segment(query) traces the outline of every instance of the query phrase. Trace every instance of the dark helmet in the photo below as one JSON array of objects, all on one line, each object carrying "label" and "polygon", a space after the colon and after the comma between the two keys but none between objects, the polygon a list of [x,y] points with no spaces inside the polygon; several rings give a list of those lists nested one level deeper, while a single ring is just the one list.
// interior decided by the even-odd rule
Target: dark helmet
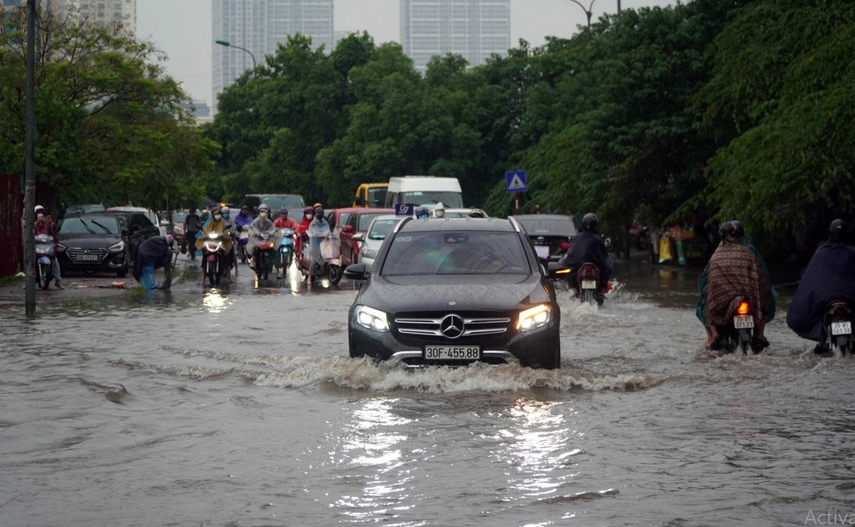
[{"label": "dark helmet", "polygon": [[313,212],[315,217],[318,218],[323,218],[324,214],[324,210],[323,207],[318,206],[314,208]]},{"label": "dark helmet", "polygon": [[734,232],[733,236],[736,238],[740,238],[745,236],[744,226],[737,220],[730,221],[733,224]]},{"label": "dark helmet", "polygon": [[416,208],[414,212],[417,219],[425,219],[429,217],[429,211],[426,207],[422,206],[417,208]]},{"label": "dark helmet", "polygon": [[722,239],[732,237],[736,237],[736,233],[737,229],[732,221],[726,221],[721,223],[719,227],[719,234]]},{"label": "dark helmet", "polygon": [[589,232],[595,232],[597,228],[598,224],[598,219],[596,215],[592,213],[588,213],[583,216],[582,223],[582,230]]},{"label": "dark helmet", "polygon": [[283,208],[279,210],[279,214],[282,215],[288,215],[289,213],[289,212],[287,208]]},{"label": "dark helmet", "polygon": [[846,224],[844,220],[840,219],[836,219],[831,222],[829,229],[829,240],[837,242],[840,241],[844,238],[844,234],[846,230]]}]

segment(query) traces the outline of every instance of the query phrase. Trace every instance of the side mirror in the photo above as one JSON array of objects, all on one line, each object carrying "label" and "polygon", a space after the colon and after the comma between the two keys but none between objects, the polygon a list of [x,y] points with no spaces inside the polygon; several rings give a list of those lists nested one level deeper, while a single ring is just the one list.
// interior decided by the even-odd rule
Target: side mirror
[{"label": "side mirror", "polygon": [[604,239],[604,244],[607,249],[611,246],[611,239],[607,237],[607,238]]},{"label": "side mirror", "polygon": [[355,232],[354,228],[350,225],[347,225],[343,227],[341,232],[349,234],[351,234]]},{"label": "side mirror", "polygon": [[352,237],[353,241],[359,242],[363,242],[365,238],[365,234],[363,233],[357,233]]},{"label": "side mirror", "polygon": [[366,272],[365,264],[361,263],[350,265],[344,270],[343,276],[349,279],[361,281],[365,280],[369,277]]},{"label": "side mirror", "polygon": [[547,266],[548,276],[551,278],[564,278],[572,272],[572,269],[566,267],[557,262],[549,262]]}]

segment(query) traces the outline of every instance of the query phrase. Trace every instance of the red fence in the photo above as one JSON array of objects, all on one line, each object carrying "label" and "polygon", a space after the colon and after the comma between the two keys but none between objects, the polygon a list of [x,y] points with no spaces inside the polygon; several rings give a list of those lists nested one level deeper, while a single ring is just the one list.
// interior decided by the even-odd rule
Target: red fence
[{"label": "red fence", "polygon": [[20,176],[11,174],[0,174],[0,249],[0,278],[16,274],[23,263],[21,220],[23,213],[23,196],[20,185]]}]

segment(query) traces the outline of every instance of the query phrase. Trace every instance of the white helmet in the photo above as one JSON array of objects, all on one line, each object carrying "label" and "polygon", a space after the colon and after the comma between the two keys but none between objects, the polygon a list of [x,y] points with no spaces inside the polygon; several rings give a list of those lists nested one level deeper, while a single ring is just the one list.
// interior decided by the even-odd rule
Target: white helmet
[{"label": "white helmet", "polygon": [[445,208],[443,203],[442,202],[438,202],[434,208],[434,216],[437,218],[443,218],[445,213]]},{"label": "white helmet", "polygon": [[40,205],[36,205],[34,211],[36,213],[37,213],[41,210],[43,212],[45,211],[44,207]]}]

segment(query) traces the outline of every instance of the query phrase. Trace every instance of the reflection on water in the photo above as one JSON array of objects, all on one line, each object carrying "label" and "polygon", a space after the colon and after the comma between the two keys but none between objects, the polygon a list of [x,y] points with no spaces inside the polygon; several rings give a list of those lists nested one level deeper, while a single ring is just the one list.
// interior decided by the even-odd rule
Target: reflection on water
[{"label": "reflection on water", "polygon": [[225,293],[226,292],[216,288],[208,290],[204,295],[202,302],[205,312],[212,314],[219,314],[224,312],[227,308],[229,304],[228,297]]}]

